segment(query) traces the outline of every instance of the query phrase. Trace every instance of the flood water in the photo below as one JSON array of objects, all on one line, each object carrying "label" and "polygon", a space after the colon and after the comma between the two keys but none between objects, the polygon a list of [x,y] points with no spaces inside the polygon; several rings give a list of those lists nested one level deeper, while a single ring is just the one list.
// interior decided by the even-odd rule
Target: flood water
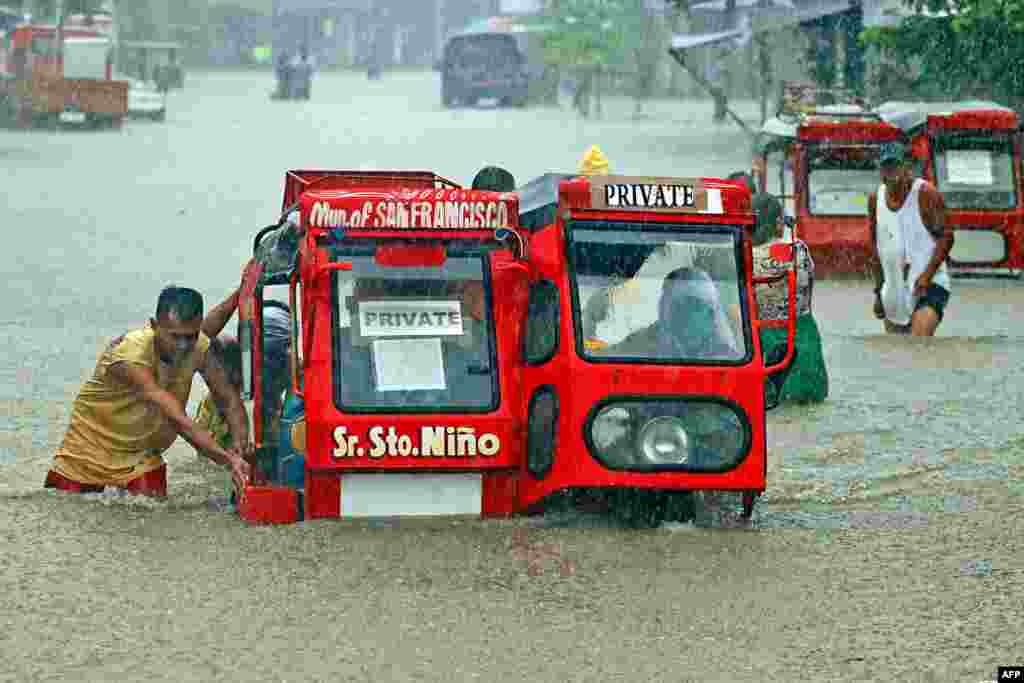
[{"label": "flood water", "polygon": [[[812,407],[785,406],[770,413],[768,490],[746,528],[675,526],[649,531],[624,530],[604,519],[403,522],[323,521],[273,528],[246,527],[226,507],[227,478],[179,441],[168,455],[170,497],[163,503],[106,495],[71,496],[40,489],[54,449],[64,433],[72,400],[107,340],[148,320],[161,287],[172,282],[198,288],[212,306],[233,290],[257,230],[277,219],[284,171],[289,168],[424,169],[466,184],[484,164],[505,165],[521,184],[542,173],[573,171],[587,145],[600,144],[616,173],[635,175],[723,175],[749,166],[747,141],[734,126],[713,127],[710,102],[657,102],[635,121],[630,100],[611,98],[601,121],[580,121],[569,109],[443,111],[434,73],[400,73],[372,82],[353,74],[320,74],[309,103],[270,102],[270,73],[195,73],[171,97],[167,123],[130,123],[120,132],[0,132],[6,203],[0,270],[0,509],[0,680],[151,681],[435,680],[650,681],[980,681],[993,679],[996,666],[1021,663],[1024,416],[1024,283],[956,280],[943,324],[932,340],[885,336],[871,313],[871,290],[865,283],[818,282],[813,299],[830,375],[829,401]],[[738,107],[753,122],[758,107],[751,101]]]}]

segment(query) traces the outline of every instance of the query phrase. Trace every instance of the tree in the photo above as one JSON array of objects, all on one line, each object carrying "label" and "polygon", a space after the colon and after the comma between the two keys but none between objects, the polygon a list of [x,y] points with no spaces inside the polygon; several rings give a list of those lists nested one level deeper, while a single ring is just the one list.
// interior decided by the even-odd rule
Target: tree
[{"label": "tree", "polygon": [[651,34],[649,18],[644,0],[547,0],[544,11],[533,20],[545,28],[542,41],[544,60],[551,65],[569,68],[576,72],[579,81],[573,103],[585,117],[589,115],[591,98],[595,95],[595,83],[600,74],[619,69],[624,65],[643,64],[645,52],[651,44],[643,39]]},{"label": "tree", "polygon": [[[1024,0],[905,0],[906,6],[917,13],[902,20],[899,26],[868,29],[862,35],[862,42],[877,49],[883,59],[905,73],[907,64],[917,65],[905,78],[907,87],[915,95],[931,99],[954,99],[973,97],[1000,100],[1018,107],[1024,103]],[[887,70],[883,64],[883,78]]]}]

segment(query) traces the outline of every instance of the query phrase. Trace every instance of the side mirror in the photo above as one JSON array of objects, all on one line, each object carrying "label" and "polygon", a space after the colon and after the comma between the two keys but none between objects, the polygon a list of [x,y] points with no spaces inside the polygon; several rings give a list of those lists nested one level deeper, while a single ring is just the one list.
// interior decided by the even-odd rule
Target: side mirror
[{"label": "side mirror", "polygon": [[[769,375],[765,387],[765,410],[771,410],[778,406],[781,401],[783,387],[797,357],[798,349],[794,349],[793,356],[789,365]],[[764,353],[764,361],[766,366],[778,364],[785,359],[787,348],[786,343],[774,345]]]}]

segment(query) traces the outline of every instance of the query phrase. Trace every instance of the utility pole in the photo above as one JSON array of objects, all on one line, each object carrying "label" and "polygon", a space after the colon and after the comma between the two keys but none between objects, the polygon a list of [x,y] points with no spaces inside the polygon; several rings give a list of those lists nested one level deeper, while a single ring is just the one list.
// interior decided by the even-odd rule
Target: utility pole
[{"label": "utility pole", "polygon": [[443,22],[444,12],[444,0],[435,0],[435,44],[431,57],[432,63],[437,63],[441,60],[444,43],[444,26]]},{"label": "utility pole", "polygon": [[55,5],[57,16],[56,36],[57,50],[57,62],[60,72],[59,76],[63,76],[64,70],[64,24],[65,20],[64,9],[64,0],[56,0]]},{"label": "utility pole", "polygon": [[110,0],[111,15],[112,21],[112,54],[111,56],[114,72],[120,72],[120,53],[119,49],[120,43],[120,27],[119,0]]}]

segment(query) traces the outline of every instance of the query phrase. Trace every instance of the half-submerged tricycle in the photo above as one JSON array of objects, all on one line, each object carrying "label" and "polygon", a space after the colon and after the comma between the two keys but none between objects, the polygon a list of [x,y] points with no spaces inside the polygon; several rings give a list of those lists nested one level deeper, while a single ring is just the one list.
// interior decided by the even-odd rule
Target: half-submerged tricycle
[{"label": "half-submerged tricycle", "polygon": [[[757,319],[750,234],[754,222],[747,188],[718,179],[542,176],[513,194],[468,190],[429,172],[291,171],[286,176],[282,220],[256,236],[256,268],[247,271],[239,311],[246,402],[252,400],[258,461],[253,481],[238,493],[239,514],[250,523],[286,523],[303,519],[451,514],[490,517],[529,513],[582,491],[644,526],[688,518],[696,490],[732,491],[740,494],[745,518],[766,486],[766,417],[794,355],[795,273],[789,269],[790,319],[776,324]],[[287,288],[292,311],[291,384],[282,412],[267,412],[265,395],[261,353],[263,301],[276,288]],[[776,348],[762,350],[757,329],[772,324],[788,326],[788,342]],[[773,256],[791,262],[792,246],[783,243]]]}]

